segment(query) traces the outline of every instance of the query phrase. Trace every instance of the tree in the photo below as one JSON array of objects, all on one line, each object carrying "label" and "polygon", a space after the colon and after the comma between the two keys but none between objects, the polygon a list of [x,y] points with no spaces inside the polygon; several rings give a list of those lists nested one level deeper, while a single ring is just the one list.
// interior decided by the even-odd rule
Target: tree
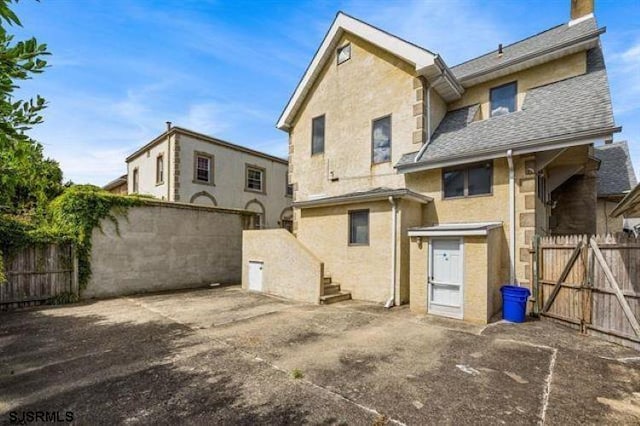
[{"label": "tree", "polygon": [[19,88],[18,83],[43,72],[47,66],[45,58],[49,53],[46,44],[41,44],[34,38],[17,42],[7,31],[9,27],[22,25],[19,19],[11,9],[13,0],[0,0],[0,210],[16,214],[20,214],[31,211],[45,204],[62,191],[62,173],[57,162],[44,157],[42,145],[28,136],[26,132],[43,121],[42,112],[46,107],[46,100],[38,95],[34,98],[23,100],[14,98],[15,90]]}]

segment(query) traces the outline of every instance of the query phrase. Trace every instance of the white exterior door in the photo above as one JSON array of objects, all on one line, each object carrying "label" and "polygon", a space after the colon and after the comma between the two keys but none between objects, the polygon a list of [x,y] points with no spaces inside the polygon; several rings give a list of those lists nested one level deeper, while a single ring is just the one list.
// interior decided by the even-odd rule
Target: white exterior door
[{"label": "white exterior door", "polygon": [[461,239],[432,239],[431,244],[428,281],[428,312],[435,314],[455,318],[462,319],[463,315],[463,247]]},{"label": "white exterior door", "polygon": [[249,284],[248,289],[252,291],[257,291],[262,292],[263,290],[262,271],[263,273],[263,262],[249,261]]}]

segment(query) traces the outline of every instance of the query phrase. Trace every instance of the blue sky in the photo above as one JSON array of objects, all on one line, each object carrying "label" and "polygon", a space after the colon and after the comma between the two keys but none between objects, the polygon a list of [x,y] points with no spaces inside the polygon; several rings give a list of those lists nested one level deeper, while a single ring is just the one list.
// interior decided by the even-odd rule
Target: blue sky
[{"label": "blue sky", "polygon": [[[275,128],[275,122],[339,9],[440,54],[450,66],[495,49],[498,43],[508,44],[569,20],[570,0],[522,1],[511,0],[345,1],[210,1],[45,0],[20,2],[15,8],[25,27],[14,32],[19,36],[33,35],[50,46],[50,69],[22,86],[23,95],[42,94],[49,102],[44,123],[30,133],[44,144],[46,154],[60,161],[66,179],[102,185],[126,171],[124,157],[165,130],[165,121],[280,156],[287,156],[287,135]],[[640,31],[640,0],[596,0],[596,15],[599,25],[608,27],[602,38],[612,91],[616,123],[625,127],[616,139],[629,139],[637,173],[640,169]]]}]

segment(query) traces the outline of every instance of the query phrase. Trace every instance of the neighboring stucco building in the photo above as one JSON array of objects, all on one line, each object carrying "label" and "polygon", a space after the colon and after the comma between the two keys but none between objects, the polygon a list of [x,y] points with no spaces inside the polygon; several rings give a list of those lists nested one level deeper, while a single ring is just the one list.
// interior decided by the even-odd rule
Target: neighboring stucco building
[{"label": "neighboring stucco building", "polygon": [[598,173],[597,208],[597,233],[602,234],[622,232],[625,218],[610,216],[616,206],[638,183],[629,152],[627,141],[621,141],[616,143],[606,144],[595,148],[595,156],[600,162]]},{"label": "neighboring stucco building", "polygon": [[571,21],[453,67],[448,67],[442,56],[339,12],[276,125],[289,134],[290,181],[294,186],[294,232],[300,244],[322,260],[327,283],[337,283],[354,298],[393,305],[410,302],[412,311],[432,313],[484,323],[501,308],[499,286],[509,283],[530,286],[529,250],[534,234],[596,232],[596,162],[593,143],[609,139],[620,130],[614,123],[606,71],[600,43],[601,29],[593,16],[593,2],[578,0],[571,2]]},{"label": "neighboring stucco building", "polygon": [[127,176],[126,174],[115,179],[104,186],[103,189],[115,194],[120,195],[128,195]]},{"label": "neighboring stucco building", "polygon": [[288,164],[286,160],[180,127],[172,127],[169,122],[166,131],[139,149],[126,159],[128,172],[128,192],[151,195],[162,200],[250,210],[256,213],[255,228],[292,228],[291,189],[287,182],[287,172]]}]

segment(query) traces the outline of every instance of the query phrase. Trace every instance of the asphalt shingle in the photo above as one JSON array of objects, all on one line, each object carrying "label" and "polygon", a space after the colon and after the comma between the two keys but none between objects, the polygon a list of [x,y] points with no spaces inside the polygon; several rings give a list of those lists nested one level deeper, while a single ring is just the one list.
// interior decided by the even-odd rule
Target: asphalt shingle
[{"label": "asphalt shingle", "polygon": [[596,157],[601,163],[598,172],[598,196],[619,195],[623,194],[631,190],[637,183],[636,175],[634,171],[626,141],[622,141],[613,144],[596,147],[595,152]]},{"label": "asphalt shingle", "polygon": [[516,61],[520,58],[552,48],[556,46],[560,46],[571,41],[587,35],[597,30],[596,19],[592,18],[571,26],[567,24],[557,26],[533,36],[504,47],[502,56],[498,57],[497,50],[493,51],[481,56],[452,67],[451,70],[457,79],[462,80],[471,75],[483,72],[510,61]]},{"label": "asphalt shingle", "polygon": [[[471,156],[514,147],[532,141],[556,138],[576,133],[615,127],[608,84],[601,48],[595,48],[588,51],[587,73],[582,75],[529,90],[520,111],[479,121],[470,122],[479,105],[474,105],[448,112],[434,133],[429,146],[416,163],[427,163]],[[403,156],[396,166],[400,167],[413,163],[417,151]]]}]

